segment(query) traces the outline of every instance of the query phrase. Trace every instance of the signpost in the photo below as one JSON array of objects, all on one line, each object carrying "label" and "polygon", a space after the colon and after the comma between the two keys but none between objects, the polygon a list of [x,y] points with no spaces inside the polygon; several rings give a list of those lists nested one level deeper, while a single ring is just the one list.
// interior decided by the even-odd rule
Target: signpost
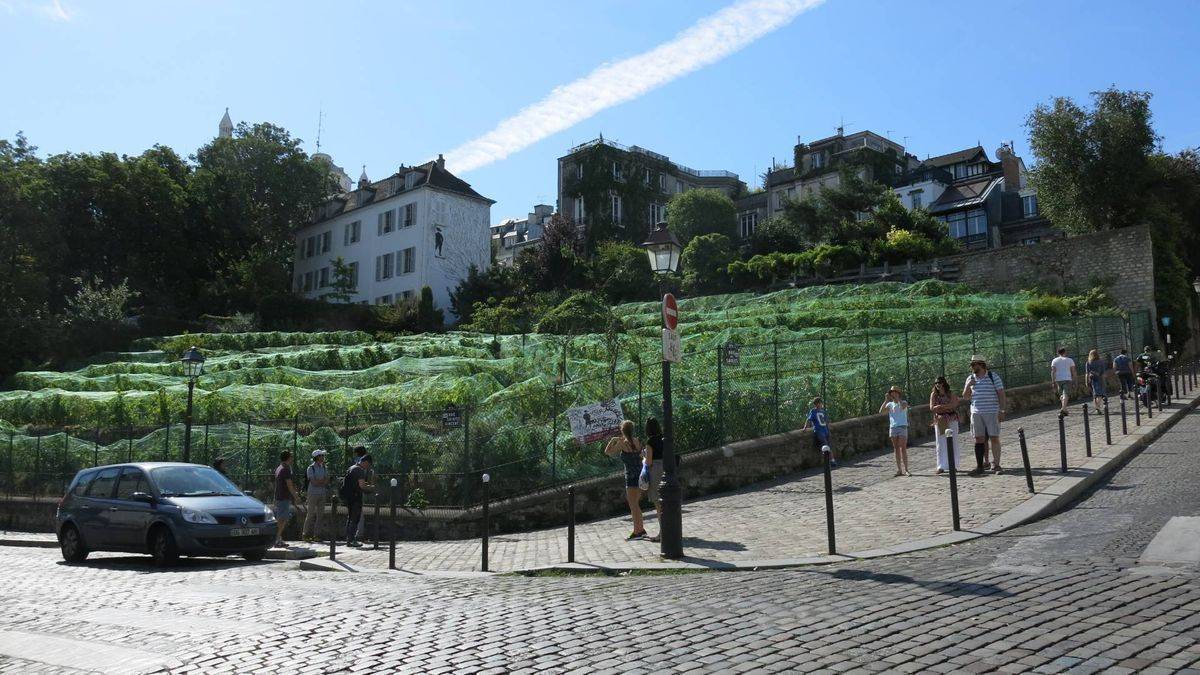
[{"label": "signpost", "polygon": [[739,344],[730,342],[725,345],[724,350],[724,364],[731,366],[740,366],[740,353],[741,347]]},{"label": "signpost", "polygon": [[663,296],[662,305],[662,310],[664,325],[666,329],[673,331],[677,328],[678,322],[678,309],[675,297],[671,293],[667,293]]},{"label": "signpost", "polygon": [[678,309],[675,297],[670,293],[665,293],[662,301],[663,331],[662,337],[663,347],[663,361],[670,363],[680,363],[682,358],[681,339],[677,329],[678,323]]},{"label": "signpost", "polygon": [[566,413],[571,431],[573,436],[579,443],[584,444],[613,437],[618,435],[624,416],[620,401],[616,399],[568,409]]},{"label": "signpost", "polygon": [[442,413],[442,425],[444,429],[454,429],[462,427],[461,411],[453,404],[448,404]]}]

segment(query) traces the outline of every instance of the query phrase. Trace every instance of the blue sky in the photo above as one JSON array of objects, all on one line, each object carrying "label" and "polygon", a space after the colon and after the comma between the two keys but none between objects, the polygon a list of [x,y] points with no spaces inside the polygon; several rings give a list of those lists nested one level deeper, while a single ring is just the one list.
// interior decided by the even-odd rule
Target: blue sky
[{"label": "blue sky", "polygon": [[[106,150],[134,154],[160,142],[188,155],[212,136],[226,105],[236,121],[273,121],[314,147],[319,109],[325,113],[322,147],[355,178],[364,163],[374,179],[457,148],[600,66],[652,50],[735,0],[612,0],[588,3],[545,0],[339,3],[294,2],[153,2],[73,0],[0,0],[0,58],[6,65],[0,102],[0,136],[11,137],[20,129],[45,153]],[[493,222],[555,199],[556,158],[597,134],[657,151],[693,168],[734,170],[752,185],[774,158],[788,161],[797,136],[810,140],[828,136],[843,119],[848,131],[867,129],[888,134],[921,158],[982,143],[991,154],[1001,141],[1014,140],[1019,154],[1028,155],[1023,121],[1033,106],[1059,94],[1084,99],[1090,91],[1109,86],[1152,91],[1155,122],[1167,151],[1200,145],[1200,56],[1193,43],[1200,28],[1200,3],[1187,0],[1138,4],[1097,1],[898,2],[881,0],[828,0],[730,55],[587,118],[492,163],[460,174],[482,193],[495,199]]]}]

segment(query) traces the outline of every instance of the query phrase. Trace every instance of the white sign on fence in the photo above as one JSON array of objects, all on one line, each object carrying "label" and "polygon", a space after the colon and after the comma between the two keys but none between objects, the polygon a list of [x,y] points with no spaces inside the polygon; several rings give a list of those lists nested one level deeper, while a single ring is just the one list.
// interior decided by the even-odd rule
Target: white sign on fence
[{"label": "white sign on fence", "polygon": [[616,436],[624,417],[620,401],[613,399],[608,401],[568,409],[566,413],[572,434],[580,443],[588,443]]},{"label": "white sign on fence", "polygon": [[682,358],[681,340],[679,331],[664,328],[662,341],[663,343],[663,360],[672,363],[680,363]]}]

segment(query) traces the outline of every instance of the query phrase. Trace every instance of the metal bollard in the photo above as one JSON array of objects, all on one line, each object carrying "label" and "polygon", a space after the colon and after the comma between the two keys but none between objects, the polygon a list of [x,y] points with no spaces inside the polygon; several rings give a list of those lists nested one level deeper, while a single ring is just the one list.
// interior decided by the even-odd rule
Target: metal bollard
[{"label": "metal bollard", "polygon": [[337,518],[337,496],[334,494],[331,501],[331,515],[330,520],[333,525],[333,531],[330,535],[329,556],[330,561],[336,561]]},{"label": "metal bollard", "polygon": [[833,506],[832,483],[830,462],[831,456],[831,448],[827,445],[823,445],[822,451],[827,527],[828,549],[828,555],[836,555],[836,541],[835,526]]},{"label": "metal bollard", "polygon": [[1106,441],[1106,445],[1112,445],[1112,437],[1110,415],[1107,396],[1105,399],[1103,408],[1104,412],[1104,422]]},{"label": "metal bollard", "polygon": [[1058,419],[1061,463],[1061,473],[1068,473],[1068,465],[1066,443],[1065,421],[1065,417],[1060,415]]},{"label": "metal bollard", "polygon": [[489,545],[488,541],[489,525],[489,495],[490,475],[485,472],[482,476],[482,539],[481,568],[483,572],[488,572],[488,553]]},{"label": "metal bollard", "polygon": [[392,478],[390,481],[389,500],[390,504],[390,517],[389,558],[389,569],[396,569],[396,547],[397,537],[396,514],[396,491],[398,483],[397,478]]},{"label": "metal bollard", "polygon": [[1085,439],[1085,448],[1086,456],[1090,458],[1092,455],[1091,440],[1089,416],[1089,409],[1087,404],[1083,404],[1083,427]]},{"label": "metal bollard", "polygon": [[957,476],[955,446],[955,437],[952,429],[947,428],[944,433],[946,441],[949,461],[949,468],[948,472],[950,488],[951,510],[953,528],[956,532],[960,530],[960,515],[957,488]]},{"label": "metal bollard", "polygon": [[373,496],[374,506],[374,537],[373,550],[378,550],[380,542],[380,509],[379,494],[377,490]]},{"label": "metal bollard", "polygon": [[1026,439],[1023,427],[1018,428],[1019,443],[1021,454],[1028,490],[1031,494],[1035,492]]},{"label": "metal bollard", "polygon": [[1153,419],[1153,409],[1154,401],[1157,396],[1151,396],[1149,392],[1147,394],[1146,407],[1147,405],[1147,419]]},{"label": "metal bollard", "polygon": [[1124,395],[1120,399],[1120,405],[1122,428],[1122,435],[1128,435],[1128,425],[1126,405],[1126,401]]},{"label": "metal bollard", "polygon": [[1141,423],[1140,408],[1141,401],[1140,394],[1135,388],[1133,399],[1135,403],[1134,407],[1135,423],[1136,426],[1140,426]]},{"label": "metal bollard", "polygon": [[569,513],[568,530],[567,555],[567,563],[575,563],[575,525],[576,521],[575,492],[575,488],[573,485],[568,487],[568,509]]}]

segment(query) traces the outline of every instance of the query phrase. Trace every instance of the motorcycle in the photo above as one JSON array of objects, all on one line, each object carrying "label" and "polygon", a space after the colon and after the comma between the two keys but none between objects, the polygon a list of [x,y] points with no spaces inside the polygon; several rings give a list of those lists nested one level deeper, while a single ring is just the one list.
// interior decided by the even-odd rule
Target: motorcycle
[{"label": "motorcycle", "polygon": [[1143,406],[1149,409],[1156,400],[1160,407],[1165,403],[1165,395],[1159,376],[1151,369],[1147,368],[1142,370],[1138,374],[1136,383],[1137,387],[1137,394]]}]

